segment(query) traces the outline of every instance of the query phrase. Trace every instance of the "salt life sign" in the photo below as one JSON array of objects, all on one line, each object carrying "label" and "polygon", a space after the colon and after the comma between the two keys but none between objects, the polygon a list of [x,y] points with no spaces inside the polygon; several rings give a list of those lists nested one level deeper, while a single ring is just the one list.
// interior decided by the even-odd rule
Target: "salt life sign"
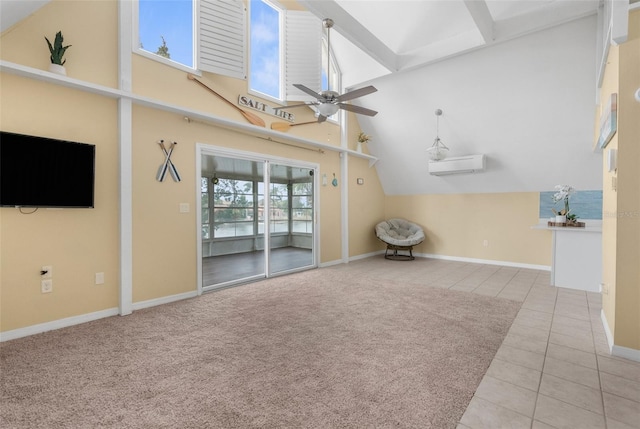
[{"label": "salt life sign", "polygon": [[240,95],[237,103],[241,106],[247,107],[256,110],[285,120],[291,122],[295,122],[295,118],[293,114],[285,111],[280,108],[274,108],[270,106],[265,103],[252,99],[244,95]]}]

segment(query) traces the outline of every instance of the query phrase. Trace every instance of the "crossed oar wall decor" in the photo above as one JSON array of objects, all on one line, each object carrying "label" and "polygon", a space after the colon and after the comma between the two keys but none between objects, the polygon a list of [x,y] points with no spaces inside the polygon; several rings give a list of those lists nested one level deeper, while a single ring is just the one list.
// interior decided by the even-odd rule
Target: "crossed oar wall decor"
[{"label": "crossed oar wall decor", "polygon": [[156,179],[160,182],[163,182],[168,169],[171,176],[175,182],[180,182],[181,178],[179,174],[177,169],[171,160],[171,156],[177,142],[172,142],[170,145],[168,151],[164,144],[164,139],[157,142],[160,146],[165,156],[165,161],[159,166]]}]

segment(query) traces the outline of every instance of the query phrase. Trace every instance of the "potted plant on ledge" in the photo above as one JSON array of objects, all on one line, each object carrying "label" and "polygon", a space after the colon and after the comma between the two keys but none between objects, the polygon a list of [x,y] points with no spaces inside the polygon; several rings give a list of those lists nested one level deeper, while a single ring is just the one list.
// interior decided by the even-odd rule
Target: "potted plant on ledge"
[{"label": "potted plant on ledge", "polygon": [[49,67],[49,71],[62,75],[66,75],[66,70],[64,66],[66,61],[63,57],[66,50],[72,45],[63,46],[63,37],[61,31],[57,31],[53,45],[45,35],[45,39],[48,45],[50,52],[50,59],[51,63]]},{"label": "potted plant on ledge", "polygon": [[368,135],[363,132],[360,132],[358,136],[358,142],[357,144],[356,151],[360,153],[362,152],[362,144],[366,144],[370,139],[371,141],[371,136]]}]

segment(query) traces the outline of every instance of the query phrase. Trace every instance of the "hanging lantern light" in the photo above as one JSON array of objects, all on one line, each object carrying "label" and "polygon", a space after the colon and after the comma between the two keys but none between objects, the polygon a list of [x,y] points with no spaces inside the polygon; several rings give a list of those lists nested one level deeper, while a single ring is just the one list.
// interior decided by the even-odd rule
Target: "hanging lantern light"
[{"label": "hanging lantern light", "polygon": [[431,147],[427,150],[430,160],[435,161],[439,161],[446,158],[447,153],[450,149],[439,139],[439,118],[443,113],[442,109],[437,109],[435,112],[437,124],[436,133],[436,137]]}]

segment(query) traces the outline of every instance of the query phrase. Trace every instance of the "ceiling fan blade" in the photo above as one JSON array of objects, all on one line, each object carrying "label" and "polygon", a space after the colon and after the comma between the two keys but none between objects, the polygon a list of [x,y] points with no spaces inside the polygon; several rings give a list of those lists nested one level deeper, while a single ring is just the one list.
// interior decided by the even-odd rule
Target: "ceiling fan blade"
[{"label": "ceiling fan blade", "polygon": [[337,97],[336,101],[341,102],[354,99],[363,96],[370,94],[377,91],[375,87],[370,85],[370,86],[365,87],[351,91]]},{"label": "ceiling fan blade", "polygon": [[322,98],[320,94],[305,86],[301,84],[294,84],[293,86],[306,93],[307,94],[312,96],[317,99],[321,99]]},{"label": "ceiling fan blade", "polygon": [[338,102],[338,106],[342,109],[353,112],[359,114],[363,114],[369,116],[374,116],[379,112],[366,108],[349,104],[339,103]]}]

